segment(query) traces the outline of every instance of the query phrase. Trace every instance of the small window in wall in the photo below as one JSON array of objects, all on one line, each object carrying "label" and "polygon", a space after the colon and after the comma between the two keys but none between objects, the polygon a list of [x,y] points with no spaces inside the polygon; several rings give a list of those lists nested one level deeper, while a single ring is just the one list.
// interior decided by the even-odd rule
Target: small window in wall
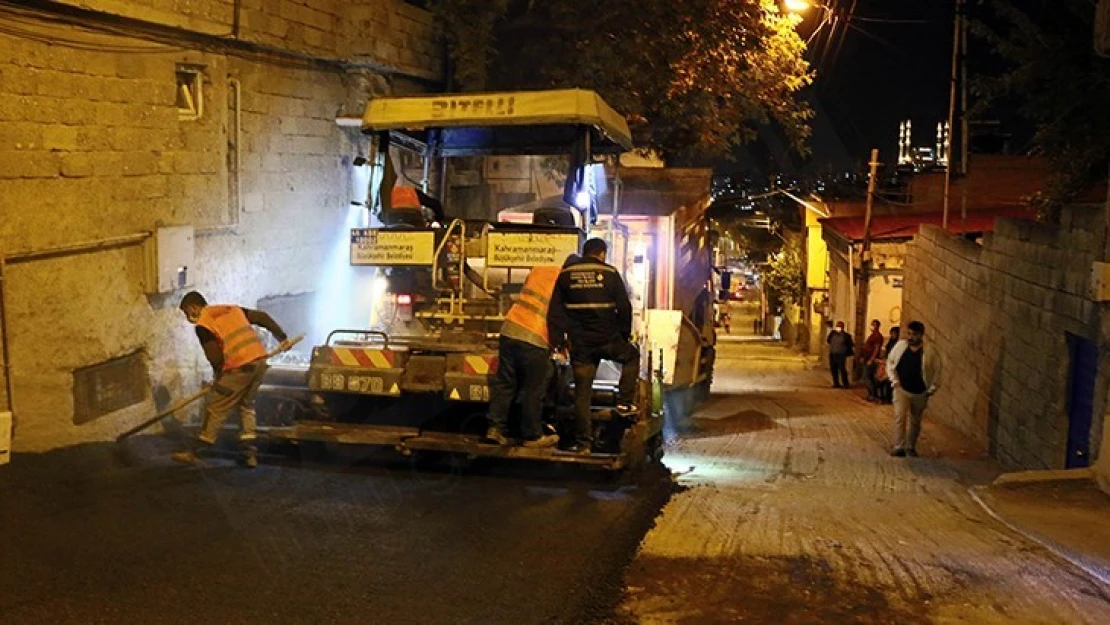
[{"label": "small window in wall", "polygon": [[176,69],[176,103],[180,120],[196,120],[201,118],[203,114],[203,95],[202,91],[203,79],[203,68],[199,66],[179,64]]}]

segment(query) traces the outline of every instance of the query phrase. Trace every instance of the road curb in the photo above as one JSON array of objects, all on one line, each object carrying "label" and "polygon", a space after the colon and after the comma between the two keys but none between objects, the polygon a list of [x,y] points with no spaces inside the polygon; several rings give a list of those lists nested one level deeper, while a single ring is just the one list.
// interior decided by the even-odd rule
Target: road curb
[{"label": "road curb", "polygon": [[1028,484],[1058,481],[1087,480],[1093,480],[1095,476],[1092,468],[1084,468],[1080,469],[1048,470],[1039,470],[1005,473],[997,477],[991,485],[1000,486],[1016,484]]},{"label": "road curb", "polygon": [[[968,492],[974,501],[992,518],[1020,536],[1040,545],[1055,556],[1069,563],[1087,575],[1094,581],[1110,587],[1110,573],[1106,573],[1087,562],[1084,558],[1069,551],[1058,544],[1034,532],[1026,530],[1002,517],[981,497],[978,491],[986,491],[988,487],[984,486],[975,486],[968,488]],[[1033,481],[1049,481],[1047,480],[1029,480]],[[1039,472],[1026,472],[1030,473],[1041,473]]]}]

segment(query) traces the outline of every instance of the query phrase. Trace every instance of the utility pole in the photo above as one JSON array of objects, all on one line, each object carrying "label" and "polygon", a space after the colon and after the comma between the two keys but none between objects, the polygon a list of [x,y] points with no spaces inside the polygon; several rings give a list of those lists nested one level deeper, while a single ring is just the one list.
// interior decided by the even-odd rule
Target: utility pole
[{"label": "utility pole", "polygon": [[959,55],[963,16],[964,0],[956,0],[956,7],[953,34],[953,40],[951,64],[950,93],[947,125],[948,129],[945,145],[946,166],[942,222],[942,227],[947,231],[949,220],[950,184],[954,161],[952,151],[952,138],[958,88]]},{"label": "utility pole", "polygon": [[961,190],[961,234],[966,233],[967,227],[966,221],[967,215],[968,179],[970,155],[969,144],[968,85],[967,67],[968,45],[968,21],[965,16],[959,15],[957,19],[960,25],[960,80],[961,92],[960,115],[961,122],[960,127],[961,146],[960,157],[960,174],[962,179]]},{"label": "utility pole", "polygon": [[879,149],[873,149],[871,153],[869,178],[864,223],[863,240],[860,255],[860,270],[858,274],[858,280],[855,316],[856,320],[855,329],[856,342],[861,345],[865,339],[865,331],[868,323],[867,312],[871,257],[870,251],[871,241],[871,223],[879,163]]}]

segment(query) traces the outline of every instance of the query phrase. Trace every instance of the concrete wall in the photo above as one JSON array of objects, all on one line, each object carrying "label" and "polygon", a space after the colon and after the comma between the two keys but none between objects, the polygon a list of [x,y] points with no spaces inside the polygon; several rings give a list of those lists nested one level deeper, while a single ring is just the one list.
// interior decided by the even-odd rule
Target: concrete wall
[{"label": "concrete wall", "polygon": [[431,17],[428,12],[399,0],[192,0],[185,1],[149,0],[55,0],[56,5],[75,7],[230,40],[235,39],[298,52],[315,57],[367,62],[383,69],[396,69],[401,77],[414,75],[437,80],[443,61],[440,44],[432,34]]},{"label": "concrete wall", "polygon": [[[1087,299],[1089,269],[1101,247],[1102,207],[1069,207],[1061,227],[1000,219],[995,232],[985,237],[982,246],[947,235],[936,227],[926,227],[908,248],[902,326],[915,318],[927,324],[926,341],[944,356],[946,369],[941,390],[930,404],[929,417],[962,430],[1010,467],[1025,469],[1063,468],[1066,457],[1069,361],[1068,333],[1090,339],[1098,339],[1098,306]],[[1098,450],[1106,382],[1105,362],[1096,389],[1092,451]]]},{"label": "concrete wall", "polygon": [[[438,72],[429,16],[399,2],[281,1],[242,0],[241,38],[319,58],[310,62],[213,45],[232,31],[232,0],[191,2],[76,0],[70,4],[220,37],[205,40],[204,52],[191,34],[174,41],[95,33],[40,22],[31,15],[2,20],[21,34],[0,34],[0,254],[12,259],[3,269],[4,324],[16,430],[13,447],[20,452],[109,438],[153,413],[156,402],[188,393],[211,375],[192,330],[176,309],[183,290],[149,296],[143,286],[143,248],[133,244],[27,259],[22,253],[152,231],[158,225],[189,224],[197,229],[192,285],[214,301],[255,306],[278,297],[306,302],[328,288],[340,298],[335,272],[345,270],[345,230],[361,216],[350,206],[351,160],[361,139],[338,128],[334,117],[370,91],[388,89],[390,81],[419,81]],[[81,426],[73,425],[73,370],[138,351],[147,369],[147,400]],[[199,120],[180,120],[176,102],[175,68],[184,63],[202,70],[204,113]],[[336,55],[374,55],[382,73],[345,73],[333,61]],[[237,139],[232,81],[241,83],[241,134]],[[309,319],[278,319],[291,333],[309,331]],[[287,310],[314,310],[313,306],[293,305]],[[235,173],[237,147],[242,174]]]},{"label": "concrete wall", "polygon": [[[852,290],[852,279],[855,273],[850,271],[848,258],[837,251],[830,250],[829,281],[830,307],[830,314],[828,320],[834,325],[839,322],[844,322],[847,331],[853,333],[855,324],[854,301]],[[825,336],[830,328],[826,328]]]}]

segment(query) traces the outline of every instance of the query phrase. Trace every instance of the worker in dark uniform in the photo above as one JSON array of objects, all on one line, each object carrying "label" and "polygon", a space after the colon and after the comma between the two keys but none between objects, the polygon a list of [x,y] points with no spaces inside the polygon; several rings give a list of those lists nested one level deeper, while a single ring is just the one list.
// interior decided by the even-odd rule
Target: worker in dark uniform
[{"label": "worker in dark uniform", "polygon": [[571,360],[575,382],[575,410],[576,424],[575,443],[569,450],[589,454],[593,441],[592,423],[590,411],[594,379],[601,359],[620,363],[621,369],[616,411],[626,414],[635,414],[637,410],[634,401],[640,366],[639,349],[631,342],[632,324],[632,307],[624,282],[616,269],[606,263],[607,245],[602,239],[594,238],[585,242],[581,259],[568,261],[560,273],[549,310],[548,323],[552,346],[562,348],[569,338]]},{"label": "worker in dark uniform", "polygon": [[267,352],[259,336],[252,326],[257,325],[266,329],[282,342],[278,350],[287,350],[291,345],[284,331],[267,313],[232,305],[209,305],[200,293],[192,290],[183,297],[180,306],[188,321],[196,325],[196,333],[207,359],[213,368],[214,378],[206,406],[203,424],[192,449],[172,454],[173,460],[183,463],[194,463],[198,461],[198,453],[202,453],[215,443],[218,434],[232,410],[238,408],[240,416],[240,462],[249,468],[257,467],[256,448],[256,416],[254,408],[254,399],[267,368],[266,359]]}]

